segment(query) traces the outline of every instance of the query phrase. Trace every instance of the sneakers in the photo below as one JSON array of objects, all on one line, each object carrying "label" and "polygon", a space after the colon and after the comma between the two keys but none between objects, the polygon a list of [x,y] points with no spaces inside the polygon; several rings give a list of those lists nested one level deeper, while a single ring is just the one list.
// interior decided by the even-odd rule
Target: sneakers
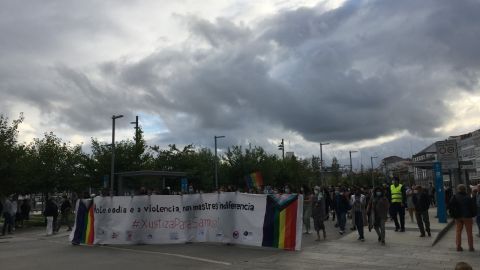
[{"label": "sneakers", "polygon": [[429,231],[427,231],[428,236],[431,237],[431,232]]},{"label": "sneakers", "polygon": [[425,234],[422,234],[418,237],[423,237],[421,238],[425,237]]},{"label": "sneakers", "polygon": [[399,230],[399,228],[397,228],[396,227],[395,232],[398,232]]},{"label": "sneakers", "polygon": [[463,251],[463,248],[461,247],[457,247],[457,251],[459,252]]},{"label": "sneakers", "polygon": [[471,248],[469,248],[469,252],[474,252],[475,250],[473,247]]},{"label": "sneakers", "polygon": [[362,237],[360,237],[359,236],[358,241],[364,242],[366,240]]},{"label": "sneakers", "polygon": [[339,231],[339,234],[342,235],[346,232],[344,231]]},{"label": "sneakers", "polygon": [[383,240],[381,241],[381,245],[385,246],[383,245],[385,245],[385,241]]},{"label": "sneakers", "polygon": [[401,232],[405,232],[405,228],[403,228],[399,231]]}]

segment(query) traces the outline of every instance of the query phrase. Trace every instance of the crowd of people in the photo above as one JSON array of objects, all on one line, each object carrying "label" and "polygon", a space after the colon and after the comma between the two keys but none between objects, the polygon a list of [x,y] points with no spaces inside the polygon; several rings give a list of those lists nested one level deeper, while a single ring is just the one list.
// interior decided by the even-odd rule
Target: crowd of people
[{"label": "crowd of people", "polygon": [[15,194],[8,197],[3,200],[0,197],[0,212],[4,220],[4,224],[2,230],[2,235],[13,233],[16,229],[24,227],[24,221],[28,221],[30,217],[31,207],[31,202],[29,198],[22,198]]},{"label": "crowd of people", "polygon": [[[313,218],[314,229],[317,235],[317,241],[327,237],[324,222],[331,217],[342,236],[347,231],[347,220],[351,220],[351,230],[357,230],[359,241],[365,241],[364,228],[374,229],[377,234],[379,243],[385,246],[385,225],[388,220],[392,220],[395,226],[395,232],[401,233],[405,232],[405,218],[407,210],[410,217],[410,222],[418,224],[419,237],[431,237],[430,219],[428,211],[430,207],[436,205],[435,190],[431,182],[427,188],[419,185],[401,185],[399,178],[394,178],[392,185],[385,185],[373,188],[335,186],[325,187],[316,186],[312,189],[304,186],[298,191],[304,195],[303,221],[306,235],[310,233],[310,219]],[[480,237],[480,185],[472,187],[469,194],[465,185],[458,185],[455,196],[450,188],[445,188],[445,197],[448,213],[455,220],[456,228],[456,246],[458,251],[462,251],[461,236],[464,226],[466,231],[470,251],[474,251],[472,225],[475,216],[479,232],[478,237]],[[286,187],[283,192],[288,193],[291,189]]]},{"label": "crowd of people", "polygon": [[[385,245],[386,238],[385,229],[386,222],[390,219],[395,223],[395,232],[405,232],[405,217],[407,211],[412,223],[416,222],[421,237],[431,237],[431,231],[428,211],[431,206],[435,206],[436,202],[435,189],[431,183],[428,187],[403,185],[398,178],[394,178],[391,185],[384,184],[373,188],[337,186],[322,187],[318,186],[311,188],[304,186],[298,189],[287,184],[280,188],[269,186],[263,187],[263,191],[254,189],[249,190],[250,193],[279,194],[299,193],[304,195],[303,221],[306,234],[310,234],[311,219],[313,219],[314,230],[317,236],[316,241],[321,241],[322,235],[325,240],[327,236],[324,222],[332,217],[339,234],[344,235],[347,229],[347,221],[351,220],[351,230],[357,230],[359,242],[365,240],[364,229],[373,230],[377,233],[379,243]],[[464,226],[467,234],[469,250],[473,251],[473,220],[475,216],[480,238],[480,185],[473,187],[468,191],[466,185],[458,185],[455,196],[451,190],[446,187],[446,202],[449,215],[456,220],[456,246],[458,251],[462,251],[461,236]],[[19,195],[13,195],[0,200],[0,209],[4,222],[2,230],[2,235],[13,233],[16,228],[22,228],[25,220],[29,220],[32,207],[30,199],[26,198],[19,199]],[[64,196],[58,203],[53,197],[47,198],[43,209],[46,225],[46,234],[51,235],[59,231],[61,226],[66,226],[69,232],[72,228],[73,199]],[[189,185],[185,192],[176,192],[167,187],[160,192],[156,190],[143,187],[130,195],[181,194],[203,193]],[[218,192],[228,192],[239,191],[233,186],[219,187]],[[102,190],[99,196],[109,196],[108,190]]]},{"label": "crowd of people", "polygon": [[[13,234],[16,229],[20,229],[25,227],[25,221],[29,221],[33,209],[32,200],[26,196],[24,197],[14,194],[2,199],[0,197],[0,212],[3,218],[2,235],[3,236],[7,234]],[[52,197],[47,197],[44,208],[42,213],[45,219],[47,225],[46,234],[51,235],[59,231],[60,227],[64,225],[68,227],[68,231],[72,229],[72,204],[71,200],[66,197],[68,196],[63,196],[63,199],[59,202],[55,201]],[[59,222],[58,218],[59,213],[61,218]]]}]

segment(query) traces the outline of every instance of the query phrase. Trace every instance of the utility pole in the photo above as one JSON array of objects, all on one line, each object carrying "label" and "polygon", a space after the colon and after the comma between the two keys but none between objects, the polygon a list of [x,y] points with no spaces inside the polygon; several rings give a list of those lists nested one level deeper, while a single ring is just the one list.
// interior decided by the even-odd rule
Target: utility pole
[{"label": "utility pole", "polygon": [[352,175],[353,174],[352,159],[352,153],[355,153],[359,151],[349,151],[350,167],[350,177],[352,186],[352,188],[354,183]]},{"label": "utility pole", "polygon": [[114,188],[114,173],[115,153],[115,120],[124,116],[122,115],[113,115],[112,118],[112,145],[111,143],[112,151],[111,167],[110,186],[110,195],[113,196]]},{"label": "utility pole", "polygon": [[321,143],[320,141],[320,182],[323,186],[324,185],[323,174],[323,155],[322,146],[325,145],[329,145],[329,143]]},{"label": "utility pole", "polygon": [[373,159],[375,158],[379,158],[376,156],[371,156],[371,165],[372,173],[371,171],[372,183],[372,188],[374,188],[375,187],[374,182],[374,174]]},{"label": "utility pole", "polygon": [[135,128],[135,155],[134,166],[135,170],[139,170],[140,158],[141,152],[140,154],[139,145],[140,136],[139,131],[139,116],[136,116],[135,120],[134,122],[130,122],[130,124],[134,124],[135,125],[134,130]]},{"label": "utility pole", "polygon": [[282,138],[280,145],[279,144],[278,149],[282,151],[282,159],[283,161],[285,157],[285,153],[284,149],[285,151],[284,143],[284,139]]},{"label": "utility pole", "polygon": [[136,116],[136,120],[134,122],[130,122],[130,124],[135,124],[135,141],[137,146],[138,146],[139,140],[139,116]]}]

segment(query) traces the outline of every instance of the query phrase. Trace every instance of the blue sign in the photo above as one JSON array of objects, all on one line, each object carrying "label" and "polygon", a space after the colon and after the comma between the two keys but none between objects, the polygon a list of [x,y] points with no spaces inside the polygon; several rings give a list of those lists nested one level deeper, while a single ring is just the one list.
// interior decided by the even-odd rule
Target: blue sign
[{"label": "blue sign", "polygon": [[188,182],[187,178],[182,178],[181,181],[181,189],[182,193],[187,193],[188,191]]},{"label": "blue sign", "polygon": [[447,223],[446,205],[445,198],[445,193],[443,179],[442,167],[440,162],[434,162],[435,183],[437,207],[437,216],[439,220],[439,223]]}]

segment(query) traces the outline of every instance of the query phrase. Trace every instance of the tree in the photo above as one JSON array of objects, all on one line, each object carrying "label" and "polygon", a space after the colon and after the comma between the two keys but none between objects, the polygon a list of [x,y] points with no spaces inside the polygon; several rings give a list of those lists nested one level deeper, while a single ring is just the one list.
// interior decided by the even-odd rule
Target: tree
[{"label": "tree", "polygon": [[83,177],[82,172],[82,161],[84,157],[80,145],[73,146],[64,142],[52,132],[45,134],[42,139],[34,139],[34,142],[25,147],[25,154],[22,161],[26,169],[23,174],[23,179],[28,181],[23,187],[30,192],[41,192],[45,194],[53,192],[68,191],[73,184]]},{"label": "tree", "polygon": [[23,148],[17,145],[18,129],[19,126],[24,120],[23,114],[20,114],[19,118],[13,121],[9,124],[8,118],[3,115],[0,115],[0,186],[2,187],[0,190],[0,196],[10,194],[17,191],[15,180],[18,167],[18,160],[22,153]]}]

